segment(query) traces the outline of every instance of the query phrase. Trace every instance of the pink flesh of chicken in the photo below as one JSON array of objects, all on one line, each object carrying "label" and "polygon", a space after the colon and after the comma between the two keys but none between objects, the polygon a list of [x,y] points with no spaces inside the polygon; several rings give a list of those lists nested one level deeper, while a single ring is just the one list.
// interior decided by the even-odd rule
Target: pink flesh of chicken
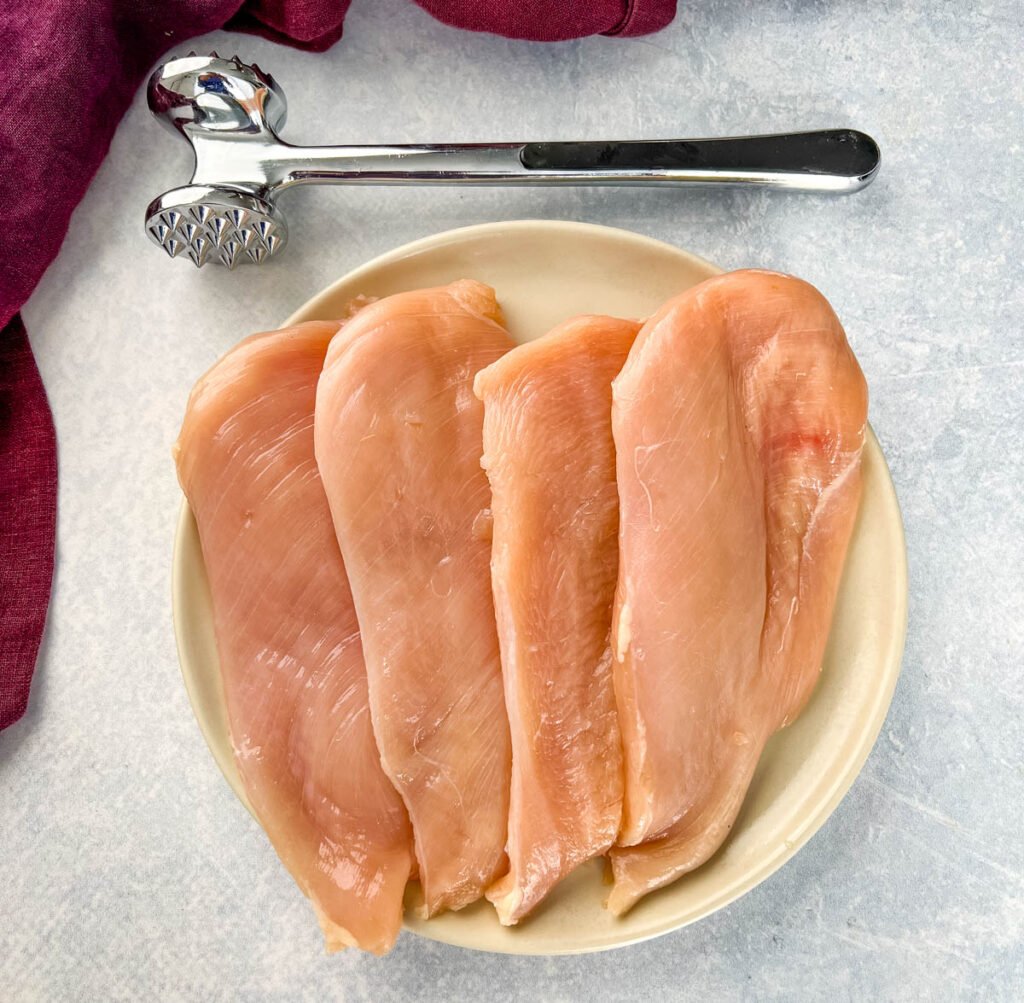
[{"label": "pink flesh of chicken", "polygon": [[640,324],[606,317],[581,317],[562,324],[544,337],[517,348],[477,375],[474,390],[484,402],[484,466],[491,482],[494,525],[492,575],[513,752],[508,845],[510,872],[487,891],[503,924],[512,925],[532,910],[553,886],[580,863],[607,851],[615,840],[621,816],[622,754],[612,681],[609,635],[616,578],[618,507],[610,416],[611,382],[624,363]]},{"label": "pink flesh of chicken", "polygon": [[313,452],[313,414],[316,382],[336,324],[312,323],[247,339],[215,365],[194,388],[175,451],[180,482],[196,517],[211,590],[221,674],[236,761],[251,805],[287,868],[314,905],[330,950],[352,945],[383,954],[393,945],[401,924],[403,894],[412,861],[412,834],[403,803],[382,770],[370,723],[366,677],[354,608]]},{"label": "pink flesh of chicken", "polygon": [[864,380],[837,318],[822,295],[803,281],[770,272],[744,271],[713,278],[669,302],[645,324],[613,389],[613,422],[620,504],[620,562],[613,635],[615,685],[626,758],[626,789],[620,847],[612,852],[614,887],[608,907],[622,914],[644,895],[705,862],[727,837],[769,735],[796,718],[818,679],[844,559],[858,507],[867,400]]},{"label": "pink flesh of chicken", "polygon": [[385,770],[402,795],[411,816],[427,915],[469,904],[504,870],[511,752],[489,575],[489,485],[480,464],[483,407],[471,391],[474,375],[512,347],[492,290],[478,283],[463,280],[446,287],[399,294],[367,306],[345,325],[330,347],[316,398],[316,453],[353,590],[368,669],[373,725]]}]

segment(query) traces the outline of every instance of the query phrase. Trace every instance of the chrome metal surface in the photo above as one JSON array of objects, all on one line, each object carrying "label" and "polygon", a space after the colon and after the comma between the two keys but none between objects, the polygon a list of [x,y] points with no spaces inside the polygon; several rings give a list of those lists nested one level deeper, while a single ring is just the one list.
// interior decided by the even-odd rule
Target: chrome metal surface
[{"label": "chrome metal surface", "polygon": [[150,108],[167,127],[189,139],[196,158],[191,185],[162,194],[146,211],[148,235],[173,257],[184,254],[198,266],[210,261],[232,266],[243,261],[259,263],[281,250],[287,238],[284,216],[275,201],[278,193],[300,184],[422,184],[627,186],[634,185],[756,185],[761,187],[842,194],[858,191],[873,181],[881,158],[872,138],[853,129],[716,139],[610,142],[499,143],[495,144],[301,147],[282,142],[276,133],[285,123],[287,107],[284,93],[270,75],[237,59],[191,55],[163,63],[152,75],[147,89]]},{"label": "chrome metal surface", "polygon": [[287,241],[287,229],[283,214],[271,201],[223,186],[193,186],[168,191],[149,204],[146,214],[147,233],[173,258],[183,254],[198,267],[208,262],[223,264],[230,269],[241,263],[260,263],[281,249]]}]

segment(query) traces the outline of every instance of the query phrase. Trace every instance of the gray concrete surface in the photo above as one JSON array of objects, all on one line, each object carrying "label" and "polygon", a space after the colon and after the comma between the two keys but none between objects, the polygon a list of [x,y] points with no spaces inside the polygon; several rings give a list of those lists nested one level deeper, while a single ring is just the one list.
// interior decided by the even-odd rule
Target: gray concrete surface
[{"label": "gray concrete surface", "polygon": [[[292,109],[286,134],[292,141],[417,141],[736,134],[851,125],[874,134],[883,148],[884,168],[874,187],[845,201],[754,192],[311,190],[291,196],[292,244],[278,265],[232,273],[171,263],[146,242],[140,223],[148,199],[184,179],[186,151],[152,122],[140,95],[118,132],[108,159],[74,218],[63,250],[24,311],[58,423],[61,473],[58,564],[51,618],[27,718],[0,736],[0,996],[8,1000],[717,1000],[1014,1000],[1024,995],[1024,768],[1024,598],[1024,320],[1022,9],[1016,0],[963,5],[885,0],[751,4],[722,0],[684,3],[672,28],[637,40],[599,38],[547,47],[451,31],[402,0],[356,0],[345,38],[329,55],[304,55],[247,37],[216,34],[197,43],[255,59],[284,82]],[[872,387],[871,417],[889,459],[905,515],[911,580],[910,625],[902,677],[885,727],[861,777],[820,834],[776,876],[710,919],[652,943],[602,955],[559,959],[513,958],[456,950],[405,934],[391,957],[325,956],[309,908],[217,771],[194,722],[178,672],[170,622],[170,551],[179,496],[169,452],[193,379],[242,334],[274,325],[310,294],[359,263],[400,243],[457,225],[526,217],[579,219],[621,226],[677,243],[727,267],[758,265],[793,272],[819,285],[843,318]]]}]

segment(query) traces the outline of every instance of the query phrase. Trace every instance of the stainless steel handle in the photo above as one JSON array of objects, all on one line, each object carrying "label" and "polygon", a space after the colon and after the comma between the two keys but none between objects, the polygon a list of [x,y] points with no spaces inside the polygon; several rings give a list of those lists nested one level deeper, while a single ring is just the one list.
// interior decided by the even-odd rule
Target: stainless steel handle
[{"label": "stainless steel handle", "polygon": [[[814,132],[719,139],[609,142],[577,142],[325,147],[295,147],[282,143],[261,152],[260,167],[276,189],[307,183],[390,185],[400,184],[549,185],[696,185],[753,184],[768,187],[843,193],[854,192],[871,182],[879,167],[880,153],[871,137],[849,129]],[[240,174],[236,159],[234,175]],[[216,173],[223,178],[220,164]]]}]

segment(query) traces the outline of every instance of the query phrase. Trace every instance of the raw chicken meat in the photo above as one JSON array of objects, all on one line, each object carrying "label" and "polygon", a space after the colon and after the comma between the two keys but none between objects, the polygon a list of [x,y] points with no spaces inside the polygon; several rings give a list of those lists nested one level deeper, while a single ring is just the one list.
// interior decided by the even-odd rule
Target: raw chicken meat
[{"label": "raw chicken meat", "polygon": [[767,738],[798,715],[818,679],[840,576],[859,501],[867,402],[865,382],[838,320],[821,293],[800,280],[769,272],[743,271],[712,278],[669,302],[645,324],[613,389],[613,423],[621,517],[619,574],[613,631],[614,677],[625,751],[626,781],[621,847],[611,853],[615,883],[608,907],[622,914],[643,895],[705,862],[725,840],[737,814]]},{"label": "raw chicken meat", "polygon": [[353,603],[313,453],[313,412],[317,379],[336,323],[311,323],[247,339],[216,364],[194,388],[175,451],[180,482],[195,515],[211,590],[221,674],[236,762],[252,807],[288,870],[313,903],[331,951],[350,944],[381,954],[393,945],[401,924],[403,895],[412,862],[412,833],[402,801],[381,768],[369,717],[366,675]]},{"label": "raw chicken meat", "polygon": [[344,326],[330,347],[316,397],[315,450],[353,590],[367,664],[373,725],[385,770],[400,792],[411,815],[426,916],[472,903],[504,869],[511,746],[502,692],[499,651],[489,574],[490,540],[489,487],[480,463],[483,408],[472,392],[473,376],[512,347],[491,288],[462,280],[445,287],[398,294],[368,305]]},{"label": "raw chicken meat", "polygon": [[611,381],[621,369],[638,330],[638,323],[606,317],[580,317],[560,325],[546,336],[516,348],[476,376],[475,391],[484,402],[483,463],[491,483],[493,518],[492,578],[513,751],[508,846],[511,870],[487,892],[503,924],[514,924],[538,904],[551,888],[581,862],[606,852],[615,840],[621,816],[622,753],[612,680],[609,638],[618,556],[618,504],[611,427]]}]

